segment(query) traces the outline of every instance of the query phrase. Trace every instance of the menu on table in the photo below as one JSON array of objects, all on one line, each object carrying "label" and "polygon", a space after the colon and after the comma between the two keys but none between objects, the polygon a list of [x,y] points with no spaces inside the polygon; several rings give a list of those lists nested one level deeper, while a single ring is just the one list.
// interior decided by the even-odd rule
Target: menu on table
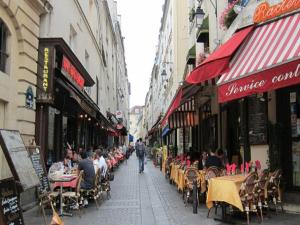
[{"label": "menu on table", "polygon": [[10,178],[10,179],[1,180],[0,183],[0,224],[7,225],[23,225],[24,223],[23,218],[22,211],[20,207],[19,196],[17,192],[15,183],[14,179]]}]

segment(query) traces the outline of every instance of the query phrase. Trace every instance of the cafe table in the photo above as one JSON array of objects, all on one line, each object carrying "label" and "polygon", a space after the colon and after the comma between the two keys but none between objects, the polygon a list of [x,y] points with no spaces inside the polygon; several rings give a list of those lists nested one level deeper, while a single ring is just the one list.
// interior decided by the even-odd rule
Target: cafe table
[{"label": "cafe table", "polygon": [[208,187],[206,204],[209,209],[213,207],[213,202],[224,202],[229,204],[237,208],[241,211],[244,211],[243,207],[239,193],[241,186],[242,182],[244,181],[245,177],[244,175],[235,175],[231,176],[227,176],[212,178],[208,181],[209,183]]},{"label": "cafe table", "polygon": [[63,206],[62,199],[63,187],[71,187],[68,185],[71,185],[73,181],[77,180],[77,176],[74,174],[65,174],[63,175],[51,177],[50,181],[53,182],[55,183],[53,184],[58,184],[60,188],[59,190],[60,198],[60,204],[59,215],[62,216],[72,216],[72,214],[63,211]]}]

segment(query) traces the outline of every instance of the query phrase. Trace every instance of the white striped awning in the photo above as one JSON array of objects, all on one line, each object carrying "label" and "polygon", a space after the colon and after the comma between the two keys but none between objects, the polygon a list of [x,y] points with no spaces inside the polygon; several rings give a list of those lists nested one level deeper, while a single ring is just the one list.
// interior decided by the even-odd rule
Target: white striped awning
[{"label": "white striped awning", "polygon": [[[260,85],[255,85],[254,81],[259,82],[259,80],[255,80],[252,76],[257,74],[279,66],[300,59],[300,13],[295,14],[275,21],[256,28],[251,35],[249,35],[230,62],[230,70],[221,76],[218,82],[219,89],[224,85],[221,98],[219,101],[222,102],[245,96],[243,93],[251,94],[266,91],[262,88],[255,89]],[[269,86],[270,89],[276,89],[276,85],[270,83],[270,80],[265,79],[263,83]],[[241,87],[239,81],[246,78],[249,80],[249,83],[242,81]],[[230,87],[232,92],[230,97]],[[230,86],[234,82],[236,83]],[[252,77],[254,80],[251,81]]]}]

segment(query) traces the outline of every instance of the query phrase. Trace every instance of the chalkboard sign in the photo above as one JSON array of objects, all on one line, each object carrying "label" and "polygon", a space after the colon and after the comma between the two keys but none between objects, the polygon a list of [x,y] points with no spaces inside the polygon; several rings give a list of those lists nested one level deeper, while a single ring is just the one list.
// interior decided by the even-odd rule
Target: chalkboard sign
[{"label": "chalkboard sign", "polygon": [[263,101],[255,96],[250,96],[252,97],[248,97],[248,119],[249,137],[249,141],[251,145],[266,144],[267,142],[267,102]]},{"label": "chalkboard sign", "polygon": [[19,196],[16,189],[15,181],[12,179],[8,179],[0,181],[0,224],[7,225],[23,225],[24,223],[23,218],[22,211],[20,207]]},{"label": "chalkboard sign", "polygon": [[0,143],[7,161],[15,179],[21,183],[21,187],[20,187],[23,191],[39,185],[39,179],[34,169],[27,150],[26,149],[22,139],[18,131],[6,130],[0,129]]},{"label": "chalkboard sign", "polygon": [[39,184],[38,189],[41,193],[42,192],[45,190],[49,190],[49,181],[47,175],[46,169],[45,168],[44,161],[41,159],[40,150],[38,146],[29,146],[31,147],[27,147],[27,148],[29,152],[31,161],[32,161],[33,167],[35,171],[38,176],[40,181],[40,186]]}]

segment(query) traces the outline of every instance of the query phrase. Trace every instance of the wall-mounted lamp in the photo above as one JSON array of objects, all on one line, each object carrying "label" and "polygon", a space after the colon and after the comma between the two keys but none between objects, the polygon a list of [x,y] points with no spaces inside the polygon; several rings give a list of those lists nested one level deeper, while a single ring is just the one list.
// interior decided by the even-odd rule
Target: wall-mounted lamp
[{"label": "wall-mounted lamp", "polygon": [[196,10],[195,15],[194,15],[196,20],[196,24],[197,28],[200,28],[202,25],[204,18],[205,14],[202,8],[200,7],[202,6],[198,6]]}]

